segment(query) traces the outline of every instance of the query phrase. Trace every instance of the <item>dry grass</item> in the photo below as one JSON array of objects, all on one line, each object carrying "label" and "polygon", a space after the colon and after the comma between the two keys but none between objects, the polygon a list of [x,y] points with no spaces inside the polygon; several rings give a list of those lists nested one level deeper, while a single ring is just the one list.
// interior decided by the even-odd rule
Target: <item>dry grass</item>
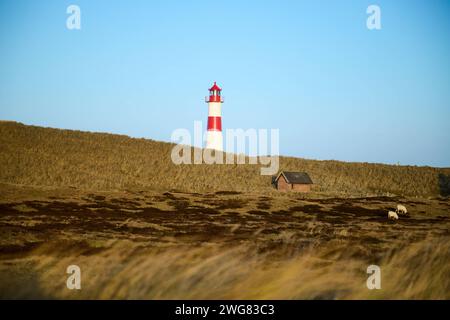
[{"label": "dry grass", "polygon": [[[382,299],[449,299],[450,283],[449,201],[442,199],[390,198],[386,197],[342,199],[336,198],[303,199],[286,194],[274,197],[251,194],[209,193],[202,194],[143,192],[87,192],[59,189],[42,190],[38,188],[0,185],[0,298],[175,299]],[[82,291],[71,291],[66,288],[66,268],[73,263],[82,268]],[[369,291],[366,287],[366,267],[375,263],[382,268],[382,290]],[[399,201],[407,205],[411,215],[394,222],[388,220],[385,213]]]},{"label": "dry grass", "polygon": [[[307,160],[281,157],[281,167],[287,170],[307,171],[317,184],[312,194],[279,193],[270,188],[270,178],[259,175],[259,166],[200,165],[174,166],[170,160],[171,144],[115,135],[42,128],[0,121],[0,298],[178,299],[450,299],[449,199],[439,195],[448,195],[450,169]],[[80,265],[82,272],[82,289],[74,292],[66,288],[66,267],[72,264]],[[366,289],[366,267],[371,264],[380,265],[382,272],[382,290]],[[386,213],[399,203],[406,204],[411,215],[394,222],[387,220]]]},{"label": "dry grass", "polygon": [[[337,245],[307,250],[291,256],[288,251],[275,254],[271,252],[259,253],[257,248],[246,246],[223,247],[219,246],[207,246],[187,249],[182,247],[165,250],[148,250],[128,242],[117,242],[99,253],[86,255],[86,250],[74,250],[73,246],[67,249],[58,245],[47,245],[35,251],[31,258],[23,258],[20,264],[33,270],[21,282],[2,289],[2,295],[17,298],[114,299],[449,299],[450,286],[449,273],[450,244],[442,239],[433,239],[391,250],[382,260],[376,262],[381,268],[382,279],[381,290],[368,290],[366,286],[366,268],[373,262],[355,257],[353,249]],[[65,286],[67,266],[72,264],[80,266],[82,273],[82,290],[69,291]]]},{"label": "dry grass", "polygon": [[[0,122],[0,182],[27,185],[64,187],[71,186],[84,189],[107,190],[137,188],[143,189],[164,190],[174,189],[192,192],[230,190],[247,192],[251,191],[271,193],[270,177],[259,175],[260,165],[173,165],[170,159],[172,144],[109,134],[62,130],[29,126],[11,122]],[[427,167],[401,166],[361,163],[348,163],[336,161],[319,161],[285,157],[280,157],[280,169],[308,172],[316,184],[314,191],[344,195],[381,195],[392,194],[416,196],[435,196],[449,191],[441,188],[448,184],[449,169],[442,169]]]}]

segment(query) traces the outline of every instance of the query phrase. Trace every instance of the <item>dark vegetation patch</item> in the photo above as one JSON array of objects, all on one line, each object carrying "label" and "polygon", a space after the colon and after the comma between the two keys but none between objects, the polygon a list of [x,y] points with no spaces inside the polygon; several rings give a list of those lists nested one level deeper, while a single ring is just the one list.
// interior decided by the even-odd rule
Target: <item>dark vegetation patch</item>
[{"label": "dark vegetation patch", "polygon": [[220,210],[235,209],[239,209],[244,207],[248,202],[247,200],[239,199],[231,199],[215,200],[205,199],[207,200],[197,201],[197,202],[215,207],[215,209]]},{"label": "dark vegetation patch", "polygon": [[338,198],[327,198],[323,199],[308,199],[309,202],[316,202],[322,204],[332,204],[340,202],[342,202],[342,199]]},{"label": "dark vegetation patch", "polygon": [[218,191],[214,193],[217,195],[240,195],[241,193],[242,192],[232,191]]},{"label": "dark vegetation patch", "polygon": [[27,253],[33,250],[43,243],[41,242],[26,242],[26,243],[18,245],[13,244],[0,246],[0,255],[14,255],[18,254],[19,255]]},{"label": "dark vegetation patch", "polygon": [[285,216],[290,215],[290,211],[284,210],[275,210],[277,211],[272,211],[272,214],[277,215],[281,215]]},{"label": "dark vegetation patch", "polygon": [[172,206],[177,210],[184,210],[190,206],[190,202],[185,200],[177,200],[175,201],[169,201],[168,203]]},{"label": "dark vegetation patch", "polygon": [[438,217],[434,218],[414,218],[410,216],[401,216],[398,222],[402,224],[414,226],[427,225],[431,226],[431,225],[435,224],[439,224],[446,220]]},{"label": "dark vegetation patch", "polygon": [[230,216],[240,216],[241,214],[241,213],[234,211],[228,211],[230,212],[226,212],[225,215]]},{"label": "dark vegetation patch", "polygon": [[270,213],[266,211],[256,210],[250,210],[246,212],[251,215],[267,215]]},{"label": "dark vegetation patch", "polygon": [[216,204],[216,209],[221,210],[232,209],[236,209],[243,208],[247,203],[247,201],[239,199],[229,199],[227,200],[223,200]]},{"label": "dark vegetation patch", "polygon": [[107,201],[99,199],[98,198],[97,203],[103,204],[111,202],[112,203],[127,206],[137,206],[141,204],[137,201],[135,201],[125,198],[114,198]]},{"label": "dark vegetation patch", "polygon": [[445,197],[450,196],[450,174],[446,174],[440,173],[438,175],[438,181],[440,193],[440,195]]},{"label": "dark vegetation patch", "polygon": [[70,256],[71,253],[76,252],[81,255],[86,256],[94,255],[106,249],[105,248],[95,247],[91,246],[87,241],[77,241],[59,240],[57,247],[52,246],[47,248],[47,243],[43,241],[31,242],[26,242],[20,245],[6,245],[0,246],[0,256],[3,258],[10,258],[24,255],[29,253],[37,249],[43,252],[41,253],[46,253],[46,251],[50,251],[52,255],[63,256]]},{"label": "dark vegetation patch", "polygon": [[164,194],[162,195],[169,199],[174,200],[178,199],[173,195],[173,194],[169,192],[164,192],[166,193],[162,193]]},{"label": "dark vegetation patch", "polygon": [[384,196],[372,196],[374,197],[369,197],[353,198],[350,200],[364,200],[368,202],[374,202],[374,201],[383,203],[390,202],[396,202],[402,199],[401,197],[397,196],[392,197]]},{"label": "dark vegetation patch", "polygon": [[221,212],[218,210],[211,208],[199,208],[191,209],[192,208],[185,210],[192,214],[210,215],[219,215]]},{"label": "dark vegetation patch", "polygon": [[105,196],[101,196],[93,194],[89,194],[88,197],[96,201],[105,201],[106,199],[106,197]]},{"label": "dark vegetation patch", "polygon": [[368,218],[376,217],[381,218],[381,217],[385,218],[387,215],[388,210],[386,209],[372,209],[359,206],[355,206],[347,202],[337,205],[333,206],[333,207],[332,211],[336,213],[344,213],[351,214],[358,217],[370,217]]},{"label": "dark vegetation patch", "polygon": [[294,206],[294,207],[289,208],[289,211],[292,212],[315,213],[325,213],[327,212],[322,210],[323,208],[322,206],[313,204],[313,205]]},{"label": "dark vegetation patch", "polygon": [[262,201],[261,201],[257,203],[257,209],[264,210],[268,210],[272,207],[271,206],[270,202]]}]

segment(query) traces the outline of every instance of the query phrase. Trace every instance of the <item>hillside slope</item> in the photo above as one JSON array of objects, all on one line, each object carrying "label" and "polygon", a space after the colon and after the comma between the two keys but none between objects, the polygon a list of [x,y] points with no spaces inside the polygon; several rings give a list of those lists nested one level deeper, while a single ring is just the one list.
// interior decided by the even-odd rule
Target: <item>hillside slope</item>
[{"label": "hillside slope", "polygon": [[[162,190],[174,189],[192,192],[219,191],[218,190],[272,192],[270,177],[259,175],[260,165],[173,165],[170,156],[173,144],[144,139],[135,139],[128,136],[55,129],[29,126],[14,122],[0,121],[0,182],[17,184],[55,186],[72,186],[85,189],[100,189],[105,190],[135,188]],[[442,178],[448,179],[450,169],[441,169],[429,167],[397,166],[378,164],[307,160],[298,158],[280,157],[280,169],[308,172],[315,183],[315,191],[322,192],[361,195],[384,194],[388,193],[418,196],[436,196],[443,193]]]}]

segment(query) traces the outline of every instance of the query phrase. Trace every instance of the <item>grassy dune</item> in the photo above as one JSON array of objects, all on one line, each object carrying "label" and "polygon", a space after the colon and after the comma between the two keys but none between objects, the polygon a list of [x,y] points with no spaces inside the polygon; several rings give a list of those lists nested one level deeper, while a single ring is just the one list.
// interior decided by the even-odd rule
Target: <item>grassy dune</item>
[{"label": "grassy dune", "polygon": [[[107,190],[136,188],[158,190],[167,190],[174,189],[191,192],[218,191],[222,190],[248,192],[274,192],[270,185],[270,177],[259,175],[260,165],[186,165],[176,166],[171,162],[170,155],[173,144],[144,139],[135,139],[126,136],[45,128],[2,121],[0,125],[0,182],[14,184],[42,186],[71,186],[84,189],[96,189]],[[441,169],[429,167],[397,166],[378,164],[307,160],[299,158],[280,157],[280,169],[308,172],[315,183],[314,192],[364,196],[390,194],[416,196],[434,196],[448,194],[448,180],[450,169]]]},{"label": "grassy dune", "polygon": [[[450,169],[329,161],[320,161],[281,157],[281,169],[307,171],[316,184],[311,194],[280,193],[270,187],[271,178],[260,174],[260,165],[174,165],[169,158],[173,144],[116,135],[44,128],[0,121],[0,298],[135,299],[355,299],[363,298],[406,299],[449,299],[450,286],[449,207],[448,189]],[[73,291],[66,288],[66,268],[74,263],[82,269],[82,289]],[[367,267],[372,264],[379,265],[382,271],[382,290],[367,290]],[[411,214],[390,222],[385,215],[399,203],[406,204]]]}]

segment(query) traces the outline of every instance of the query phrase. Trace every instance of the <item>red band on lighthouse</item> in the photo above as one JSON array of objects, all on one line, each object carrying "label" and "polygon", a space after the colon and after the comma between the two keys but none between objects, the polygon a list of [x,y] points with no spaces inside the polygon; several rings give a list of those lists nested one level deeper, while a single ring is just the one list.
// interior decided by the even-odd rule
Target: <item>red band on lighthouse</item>
[{"label": "red band on lighthouse", "polygon": [[208,101],[206,102],[223,102],[220,96],[218,95],[210,95]]},{"label": "red band on lighthouse", "polygon": [[217,117],[209,116],[208,119],[208,125],[207,130],[210,131],[222,131],[221,117]]}]

